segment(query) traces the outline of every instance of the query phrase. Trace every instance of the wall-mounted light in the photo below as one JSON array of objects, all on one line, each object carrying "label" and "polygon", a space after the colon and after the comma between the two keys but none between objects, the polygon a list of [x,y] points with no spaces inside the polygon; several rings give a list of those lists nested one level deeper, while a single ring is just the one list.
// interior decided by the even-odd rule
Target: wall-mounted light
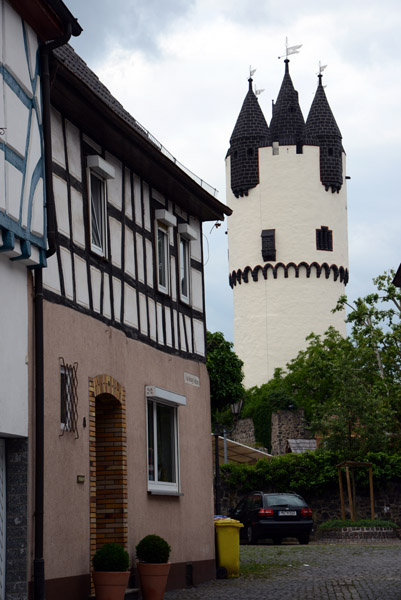
[{"label": "wall-mounted light", "polygon": [[81,484],[85,483],[85,475],[77,475],[77,483]]}]

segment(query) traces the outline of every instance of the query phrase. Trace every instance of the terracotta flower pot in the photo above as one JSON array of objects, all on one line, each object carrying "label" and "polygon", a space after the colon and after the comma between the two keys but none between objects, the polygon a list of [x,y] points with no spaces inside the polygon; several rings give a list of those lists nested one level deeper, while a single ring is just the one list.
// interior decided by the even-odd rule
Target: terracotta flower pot
[{"label": "terracotta flower pot", "polygon": [[145,600],[162,600],[166,589],[167,580],[170,568],[170,563],[150,563],[138,562],[137,565],[143,598]]},{"label": "terracotta flower pot", "polygon": [[130,573],[129,571],[119,572],[92,572],[95,589],[96,600],[124,600],[125,592],[128,584]]}]

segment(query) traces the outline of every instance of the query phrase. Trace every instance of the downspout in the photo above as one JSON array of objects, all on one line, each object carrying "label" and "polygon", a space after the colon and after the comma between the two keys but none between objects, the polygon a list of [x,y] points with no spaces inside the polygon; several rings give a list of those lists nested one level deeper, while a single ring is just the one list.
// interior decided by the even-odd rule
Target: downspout
[{"label": "downspout", "polygon": [[[35,270],[35,294],[34,298],[35,306],[34,314],[35,322],[34,326],[35,330],[35,435],[35,535],[33,568],[34,574],[34,600],[45,600],[45,574],[43,550],[44,516],[44,346],[43,323],[43,290],[42,267]],[[72,28],[71,23],[67,23],[66,32],[60,39],[42,45],[40,49],[41,57],[41,71],[42,85],[44,158],[48,247],[46,257],[52,256],[56,250],[55,238],[56,232],[55,208],[52,177],[52,154],[50,108],[50,88],[49,53],[54,49],[67,43],[71,36]]]}]

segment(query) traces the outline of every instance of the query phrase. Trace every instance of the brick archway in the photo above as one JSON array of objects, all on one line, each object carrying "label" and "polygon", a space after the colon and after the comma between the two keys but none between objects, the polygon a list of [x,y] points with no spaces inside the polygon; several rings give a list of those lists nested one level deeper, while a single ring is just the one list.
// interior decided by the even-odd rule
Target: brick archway
[{"label": "brick archway", "polygon": [[89,393],[90,415],[89,419],[90,439],[90,550],[91,561],[96,550],[107,542],[117,542],[127,548],[128,527],[127,518],[127,496],[126,413],[125,390],[117,380],[110,376],[104,374],[89,379]]}]

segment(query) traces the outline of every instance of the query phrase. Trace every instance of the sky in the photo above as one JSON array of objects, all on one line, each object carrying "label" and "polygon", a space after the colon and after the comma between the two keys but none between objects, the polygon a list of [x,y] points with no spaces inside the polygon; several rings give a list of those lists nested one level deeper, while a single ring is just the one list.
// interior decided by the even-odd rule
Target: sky
[{"label": "sky", "polygon": [[[283,79],[285,46],[302,45],[299,54],[290,56],[290,72],[306,120],[316,89],[319,64],[326,65],[323,82],[328,100],[342,134],[347,159],[348,223],[350,279],[346,292],[350,301],[373,291],[373,277],[391,269],[397,269],[401,261],[401,204],[400,199],[401,141],[401,5],[398,0],[285,0],[136,0],[63,0],[83,28],[83,33],[69,42],[124,107],[186,167],[219,191],[218,199],[225,204],[225,159],[230,137],[247,91],[250,67],[257,70],[253,76],[255,88],[264,90],[259,96],[260,106],[269,124],[272,101],[276,99]],[[210,331],[222,331],[228,341],[233,339],[232,291],[228,284],[227,239],[225,222],[219,227],[207,222],[204,226],[207,326]]]}]

